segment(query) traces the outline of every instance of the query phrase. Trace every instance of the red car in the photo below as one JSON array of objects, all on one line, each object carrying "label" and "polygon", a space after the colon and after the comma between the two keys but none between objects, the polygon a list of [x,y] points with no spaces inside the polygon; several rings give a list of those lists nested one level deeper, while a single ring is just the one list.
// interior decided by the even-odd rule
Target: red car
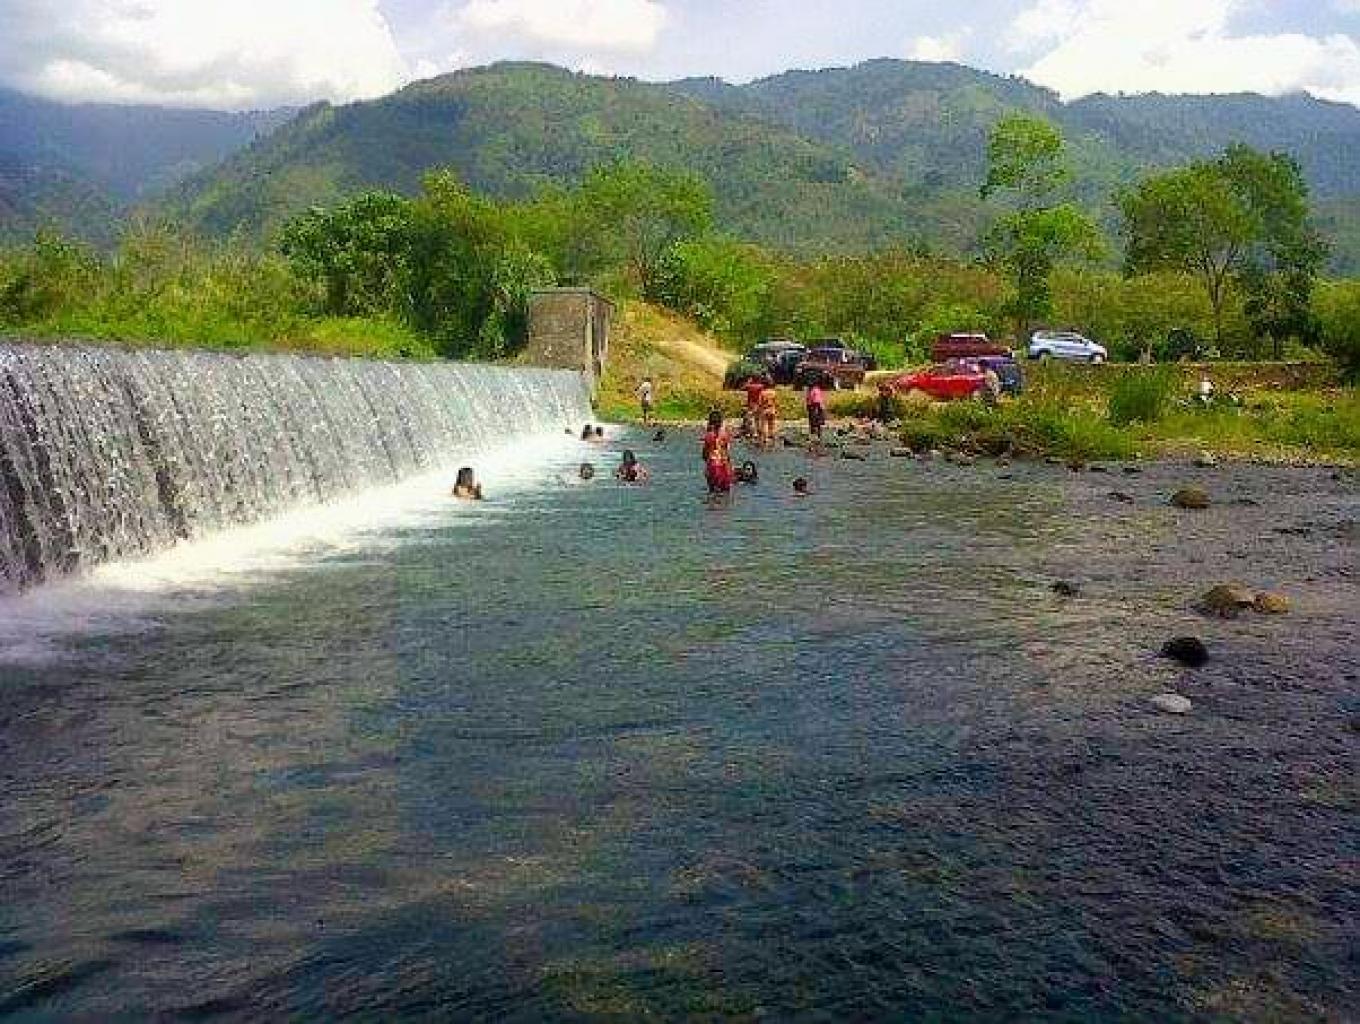
[{"label": "red car", "polygon": [[896,394],[907,395],[914,391],[921,392],[938,401],[949,401],[979,397],[986,390],[987,382],[984,372],[975,364],[963,363],[950,363],[906,374],[894,380],[891,386]]}]

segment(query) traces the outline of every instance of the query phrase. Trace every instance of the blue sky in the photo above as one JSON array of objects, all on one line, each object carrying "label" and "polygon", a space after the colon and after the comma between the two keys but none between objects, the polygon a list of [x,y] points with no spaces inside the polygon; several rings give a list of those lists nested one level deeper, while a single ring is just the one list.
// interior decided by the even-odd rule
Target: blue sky
[{"label": "blue sky", "polygon": [[953,60],[1001,72],[1021,73],[1070,97],[1097,91],[1223,92],[1249,90],[1275,94],[1300,90],[1360,105],[1360,0],[903,0],[303,0],[61,0],[0,0],[0,83],[53,97],[239,108],[377,96],[415,78],[501,59],[542,59],[587,71],[659,79],[708,74],[739,82],[793,68],[843,65],[874,57]]}]

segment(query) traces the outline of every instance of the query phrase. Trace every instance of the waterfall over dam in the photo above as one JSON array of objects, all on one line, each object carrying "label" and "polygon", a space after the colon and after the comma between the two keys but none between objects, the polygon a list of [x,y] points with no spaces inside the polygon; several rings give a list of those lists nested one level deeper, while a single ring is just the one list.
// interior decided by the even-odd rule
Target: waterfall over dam
[{"label": "waterfall over dam", "polygon": [[146,555],[221,529],[253,523],[293,508],[327,501],[467,460],[478,451],[521,437],[560,432],[590,417],[586,380],[577,372],[444,363],[400,363],[268,354],[231,355],[197,351],[129,350],[91,346],[26,344],[0,339],[0,595],[14,593],[113,560]]}]

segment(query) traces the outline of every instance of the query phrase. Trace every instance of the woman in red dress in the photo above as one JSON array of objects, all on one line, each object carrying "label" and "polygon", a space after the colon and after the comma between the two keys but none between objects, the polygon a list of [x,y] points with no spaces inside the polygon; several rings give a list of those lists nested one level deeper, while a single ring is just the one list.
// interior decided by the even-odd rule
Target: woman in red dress
[{"label": "woman in red dress", "polygon": [[709,414],[707,431],[704,436],[702,452],[707,483],[711,494],[724,494],[730,492],[734,476],[730,453],[731,439],[730,435],[724,426],[721,411],[714,410]]}]

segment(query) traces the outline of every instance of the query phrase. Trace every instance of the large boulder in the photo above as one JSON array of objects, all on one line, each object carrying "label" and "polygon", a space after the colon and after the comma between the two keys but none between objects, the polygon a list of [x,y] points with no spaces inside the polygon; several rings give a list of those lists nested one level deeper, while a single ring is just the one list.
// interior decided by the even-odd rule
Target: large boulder
[{"label": "large boulder", "polygon": [[1263,592],[1256,595],[1253,604],[1255,610],[1263,614],[1276,615],[1288,614],[1291,610],[1291,601],[1286,595],[1275,592]]},{"label": "large boulder", "polygon": [[1209,662],[1209,652],[1202,641],[1194,637],[1180,637],[1169,641],[1164,645],[1161,651],[1162,656],[1191,668],[1200,668]]},{"label": "large boulder", "polygon": [[1177,508],[1187,510],[1204,510],[1211,507],[1212,501],[1208,493],[1201,488],[1195,487],[1187,487],[1179,490],[1172,496],[1170,504]]},{"label": "large boulder", "polygon": [[1227,618],[1232,617],[1254,606],[1257,598],[1256,592],[1238,583],[1229,583],[1213,587],[1202,596],[1197,604],[1197,608],[1203,613]]}]

